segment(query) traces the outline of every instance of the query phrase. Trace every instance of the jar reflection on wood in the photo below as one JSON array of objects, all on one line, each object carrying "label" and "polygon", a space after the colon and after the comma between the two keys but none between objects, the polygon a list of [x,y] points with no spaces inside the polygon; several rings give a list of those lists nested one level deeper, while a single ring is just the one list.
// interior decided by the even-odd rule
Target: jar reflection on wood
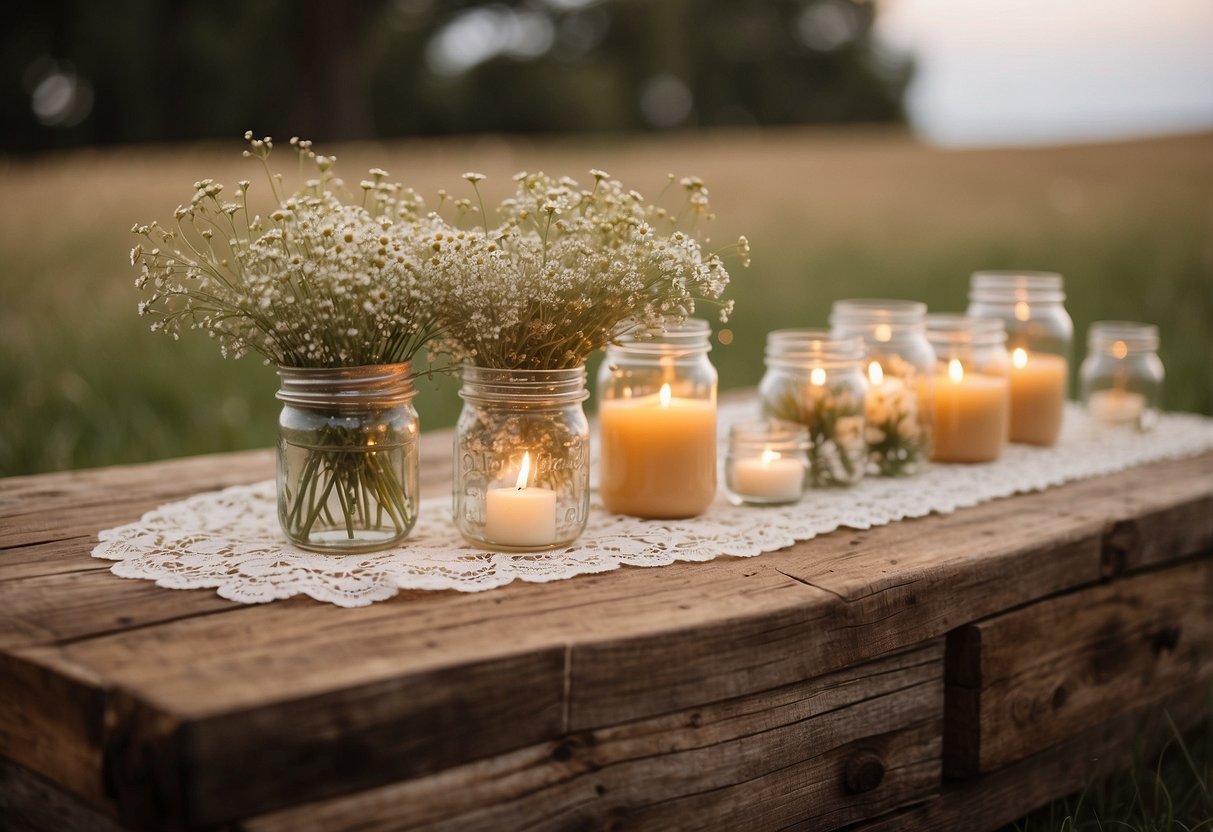
[{"label": "jar reflection on wood", "polygon": [[581,535],[589,516],[589,430],[582,404],[588,396],[585,366],[559,370],[514,370],[464,366],[460,396],[465,401],[455,430],[453,512],[457,528],[466,539],[477,545],[508,551],[537,551],[568,544]]},{"label": "jar reflection on wood", "polygon": [[865,410],[869,465],[869,473],[885,476],[901,476],[916,473],[928,459],[931,447],[932,396],[935,371],[935,355],[926,335],[925,323],[926,305],[915,301],[872,299],[851,299],[834,302],[830,317],[831,329],[837,337],[862,337],[865,351],[864,363],[869,382]]},{"label": "jar reflection on wood", "polygon": [[1127,426],[1147,431],[1154,426],[1158,416],[1165,373],[1163,365],[1158,356],[1159,336],[1157,327],[1148,323],[1116,321],[1101,321],[1092,324],[1088,332],[1088,351],[1080,371],[1082,398],[1092,416],[1101,423],[1114,426]]},{"label": "jar reflection on wood", "polygon": [[1051,446],[1060,435],[1068,386],[1068,365],[1074,326],[1064,306],[1065,295],[1062,275],[1049,272],[1017,271],[980,271],[971,275],[968,316],[1002,319],[1006,327],[1011,358],[1011,441]]},{"label": "jar reflection on wood", "polygon": [[808,477],[812,487],[848,486],[858,482],[864,474],[867,457],[864,410],[867,385],[863,367],[864,348],[861,337],[837,338],[823,330],[776,330],[768,334],[765,363],[767,368],[759,387],[763,416],[804,425],[807,430]]},{"label": "jar reflection on wood", "polygon": [[1002,455],[1009,438],[1010,392],[1009,378],[1010,368],[1004,324],[1000,319],[978,318],[948,314],[927,315],[928,337],[937,356],[937,374],[934,390],[933,446],[932,459],[945,462],[989,462]]},{"label": "jar reflection on wood", "polygon": [[277,397],[282,403],[277,450],[277,489],[279,522],[290,543],[315,552],[354,553],[386,548],[405,538],[416,522],[419,490],[417,443],[419,424],[412,402],[414,395],[410,363],[327,369],[279,367],[281,383]]},{"label": "jar reflection on wood", "polygon": [[717,372],[708,359],[710,328],[706,321],[693,319],[671,326],[654,338],[626,335],[608,349],[598,376],[599,413],[601,441],[600,493],[605,507],[610,512],[648,518],[671,519],[693,517],[703,512],[714,500],[716,491],[716,412]]}]

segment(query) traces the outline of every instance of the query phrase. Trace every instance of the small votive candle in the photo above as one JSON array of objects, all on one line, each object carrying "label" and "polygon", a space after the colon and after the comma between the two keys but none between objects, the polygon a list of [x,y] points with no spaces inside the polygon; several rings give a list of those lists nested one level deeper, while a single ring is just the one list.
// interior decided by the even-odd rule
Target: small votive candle
[{"label": "small votive candle", "polygon": [[944,462],[976,463],[995,460],[1001,455],[1008,441],[1010,409],[1010,389],[1005,327],[1001,320],[971,318],[958,315],[927,315],[928,336],[938,357],[939,371],[935,383],[933,433],[934,439],[932,459]]},{"label": "small votive candle", "polygon": [[1116,427],[1130,427],[1148,431],[1157,419],[1165,371],[1158,354],[1159,336],[1156,326],[1144,323],[1119,321],[1101,321],[1093,324],[1088,332],[1088,352],[1080,371],[1081,391],[1089,413],[1099,424]]},{"label": "small votive candle", "polygon": [[725,468],[726,492],[730,501],[736,504],[776,505],[798,502],[804,494],[808,464],[807,451],[809,438],[807,429],[802,425],[776,420],[765,420],[731,426]]},{"label": "small votive candle", "polygon": [[557,505],[556,492],[550,489],[528,485],[531,466],[530,455],[528,451],[523,456],[515,486],[488,490],[486,497],[484,536],[489,543],[504,546],[525,548],[550,546],[557,541],[556,524]]}]

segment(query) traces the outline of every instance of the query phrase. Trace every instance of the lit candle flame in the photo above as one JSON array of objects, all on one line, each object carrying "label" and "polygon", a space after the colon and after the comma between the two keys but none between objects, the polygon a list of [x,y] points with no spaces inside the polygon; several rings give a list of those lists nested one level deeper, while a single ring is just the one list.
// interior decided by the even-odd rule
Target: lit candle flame
[{"label": "lit candle flame", "polygon": [[872,385],[876,386],[880,385],[883,381],[884,376],[882,366],[876,361],[872,361],[868,367],[868,373],[869,379]]},{"label": "lit candle flame", "polygon": [[660,403],[662,407],[668,408],[671,403],[671,390],[670,385],[667,383],[662,385],[659,395]]},{"label": "lit candle flame", "polygon": [[779,452],[769,449],[763,449],[761,456],[761,461],[764,466],[769,466],[774,461],[782,457]]},{"label": "lit candle flame", "polygon": [[524,453],[524,455],[516,482],[516,489],[521,490],[527,488],[531,464],[530,460],[529,451]]},{"label": "lit candle flame", "polygon": [[1030,317],[1030,308],[1028,303],[1022,300],[1015,303],[1014,312],[1017,321],[1026,322]]},{"label": "lit candle flame", "polygon": [[883,323],[875,325],[873,332],[875,340],[882,342],[887,342],[891,340],[892,333],[890,324]]},{"label": "lit candle flame", "polygon": [[1022,348],[1014,348],[1012,355],[1012,361],[1015,368],[1020,369],[1024,368],[1027,363],[1027,352]]},{"label": "lit candle flame", "polygon": [[1115,358],[1122,359],[1127,356],[1127,345],[1124,341],[1118,340],[1113,343],[1112,348],[1112,353]]},{"label": "lit candle flame", "polygon": [[815,386],[824,386],[826,379],[826,372],[822,367],[812,368],[810,375],[810,383]]},{"label": "lit candle flame", "polygon": [[949,361],[948,370],[948,374],[951,381],[958,384],[963,380],[964,372],[963,367],[959,359],[953,358]]}]

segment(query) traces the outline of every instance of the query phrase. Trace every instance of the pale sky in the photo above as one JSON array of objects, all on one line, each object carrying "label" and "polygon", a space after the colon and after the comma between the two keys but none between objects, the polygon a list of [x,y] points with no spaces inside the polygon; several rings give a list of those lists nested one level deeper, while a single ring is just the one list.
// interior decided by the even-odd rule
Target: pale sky
[{"label": "pale sky", "polygon": [[976,146],[1046,143],[1129,137],[1213,128],[1213,0],[882,0],[877,33],[888,45],[911,50],[918,60],[916,77],[907,100],[912,122],[923,137],[943,144]]}]

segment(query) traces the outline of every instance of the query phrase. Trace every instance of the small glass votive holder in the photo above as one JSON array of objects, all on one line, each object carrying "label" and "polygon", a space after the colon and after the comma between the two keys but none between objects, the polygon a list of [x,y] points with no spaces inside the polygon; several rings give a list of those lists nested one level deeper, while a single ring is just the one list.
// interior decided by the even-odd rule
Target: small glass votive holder
[{"label": "small glass votive holder", "polygon": [[1159,334],[1156,326],[1145,323],[1121,321],[1100,321],[1092,324],[1088,332],[1088,351],[1080,371],[1081,395],[1090,415],[1101,424],[1120,427],[1131,427],[1143,431],[1151,429],[1157,420],[1165,371],[1157,352],[1159,345]]},{"label": "small glass votive holder", "polygon": [[730,430],[728,449],[725,464],[725,482],[727,498],[734,504],[780,505],[798,502],[804,494],[809,464],[807,452],[809,439],[807,430],[803,425],[777,420],[762,420],[733,425]]}]

